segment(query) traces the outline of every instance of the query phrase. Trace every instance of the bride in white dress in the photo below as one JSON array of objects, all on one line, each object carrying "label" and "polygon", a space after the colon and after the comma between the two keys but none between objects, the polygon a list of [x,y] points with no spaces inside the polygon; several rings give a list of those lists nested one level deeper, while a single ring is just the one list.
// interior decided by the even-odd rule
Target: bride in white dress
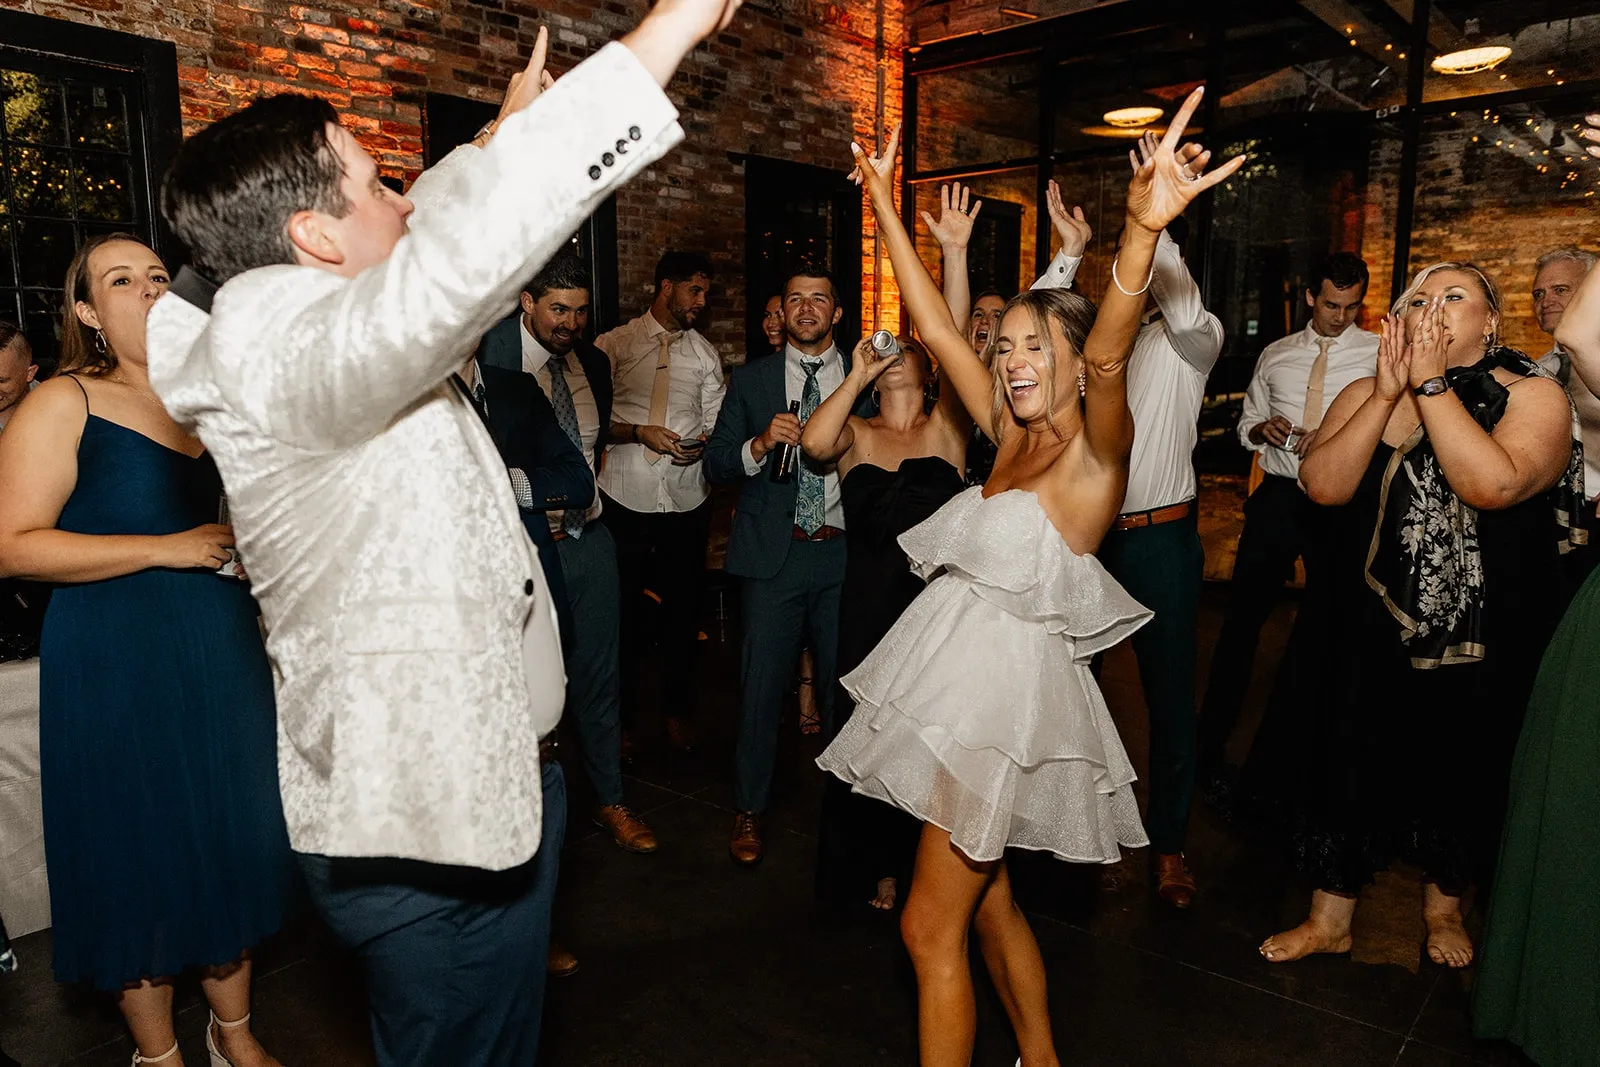
[{"label": "bride in white dress", "polygon": [[979,427],[998,445],[998,459],[986,486],[971,488],[899,539],[917,573],[932,581],[868,658],[841,682],[857,701],[857,712],[818,762],[861,792],[896,805],[925,822],[901,929],[918,978],[920,1060],[924,1067],[968,1067],[977,1023],[966,948],[973,929],[1011,1023],[1026,1067],[1056,1066],[1042,960],[1027,921],[1013,900],[1003,855],[1009,845],[1049,851],[1068,861],[1106,863],[1119,859],[1121,847],[1147,844],[1130,787],[1134,774],[1089,668],[1090,657],[1123,639],[1151,616],[1092,557],[1123,503],[1133,431],[1123,373],[1140,323],[1158,235],[1201,192],[1233,174],[1243,157],[1205,174],[1210,153],[1178,141],[1202,94],[1194,91],[1160,142],[1148,136],[1134,155],[1125,226],[1111,285],[1100,307],[1069,291],[1033,291],[1009,301],[984,366],[956,325],[898,216],[893,194],[899,130],[877,159],[852,146],[901,290],[922,338]]}]

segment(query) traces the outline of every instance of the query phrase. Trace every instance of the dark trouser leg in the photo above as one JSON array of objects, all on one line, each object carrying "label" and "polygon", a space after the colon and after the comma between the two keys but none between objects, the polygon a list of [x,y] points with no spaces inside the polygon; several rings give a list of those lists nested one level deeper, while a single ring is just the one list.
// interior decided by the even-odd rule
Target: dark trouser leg
[{"label": "dark trouser leg", "polygon": [[1196,726],[1194,684],[1198,603],[1203,573],[1203,552],[1197,531],[1195,514],[1183,520],[1109,534],[1099,553],[1104,564],[1130,594],[1154,612],[1154,618],[1132,636],[1150,721],[1150,781],[1146,823],[1154,852],[1174,854],[1183,850],[1195,782]]},{"label": "dark trouser leg", "polygon": [[568,677],[566,713],[577,729],[585,769],[601,806],[622,803],[619,632],[619,584],[614,539],[604,524],[590,523],[581,538],[567,538],[557,544],[574,620],[573,649],[565,664]]},{"label": "dark trouser leg", "polygon": [[809,645],[813,654],[813,690],[825,734],[831,734],[836,695],[839,618],[845,558],[845,542],[842,538],[804,546],[813,572],[809,582],[807,612]]},{"label": "dark trouser leg", "polygon": [[799,657],[808,595],[803,579],[807,569],[800,557],[806,546],[796,543],[780,573],[769,579],[744,579],[742,583],[743,630],[741,660],[741,716],[735,754],[735,806],[742,811],[764,812],[768,801],[776,757],[779,724],[783,703]]},{"label": "dark trouser leg", "polygon": [[[508,872],[491,872],[391,859],[343,859],[304,854],[298,855],[314,905],[335,934],[359,956],[365,973],[375,1053],[379,1067],[433,1067],[445,1063],[492,1067],[525,1067],[536,1060],[549,921],[549,894],[542,890],[541,856]],[[553,869],[560,835],[549,857]]]},{"label": "dark trouser leg", "polygon": [[688,719],[693,711],[701,616],[701,599],[705,576],[705,560],[710,522],[710,506],[708,502],[689,512],[664,514],[661,521],[662,538],[657,547],[658,581],[657,589],[663,600],[663,714],[670,718]]},{"label": "dark trouser leg", "polygon": [[619,578],[619,662],[628,665],[620,680],[620,716],[622,723],[630,729],[635,727],[639,706],[638,668],[643,652],[643,589],[648,585],[652,550],[652,539],[647,525],[651,517],[626,508],[603,493],[602,521],[611,532],[615,543]]},{"label": "dark trouser leg", "polygon": [[1200,719],[1199,765],[1210,769],[1222,763],[1224,749],[1236,725],[1250,680],[1261,629],[1271,612],[1286,580],[1292,576],[1295,559],[1302,554],[1304,538],[1300,520],[1305,496],[1293,480],[1269,475],[1245,504],[1245,522],[1239,543],[1224,623],[1214,652]]}]

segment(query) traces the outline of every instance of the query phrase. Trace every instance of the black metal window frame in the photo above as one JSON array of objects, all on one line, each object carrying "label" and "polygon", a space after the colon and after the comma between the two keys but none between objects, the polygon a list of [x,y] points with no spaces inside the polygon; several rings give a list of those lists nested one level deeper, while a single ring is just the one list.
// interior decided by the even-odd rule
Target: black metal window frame
[{"label": "black metal window frame", "polygon": [[[1283,5],[1266,0],[1242,0],[1226,5],[1209,5],[1200,17],[1190,0],[1150,0],[1137,5],[1117,4],[1051,20],[1043,25],[1024,25],[992,33],[962,37],[908,49],[904,65],[902,218],[909,231],[916,222],[914,186],[1031,167],[1036,168],[1038,202],[1043,203],[1053,165],[1101,151],[1058,151],[1055,144],[1057,102],[1052,74],[1064,58],[1081,54],[1096,41],[1110,41],[1163,24],[1188,24],[1214,45],[1228,27],[1283,15]],[[1037,65],[1040,90],[1037,150],[1033,155],[934,169],[921,169],[917,160],[918,78],[1032,57]],[[1373,120],[1397,123],[1403,145],[1395,217],[1395,238],[1391,294],[1402,292],[1408,276],[1420,149],[1424,120],[1468,108],[1494,108],[1529,102],[1582,109],[1600,95],[1600,78],[1570,81],[1557,88],[1535,88],[1432,101],[1424,100],[1431,0],[1413,0],[1413,19],[1408,25],[1396,15],[1395,34],[1408,40],[1406,103],[1366,113]],[[1203,291],[1211,295],[1211,253],[1210,196],[1197,203],[1198,223],[1190,242]],[[1042,210],[1036,218],[1036,271],[1049,264],[1050,221]],[[1207,47],[1207,83],[1218,83],[1227,75],[1218,47]],[[1197,122],[1208,130],[1216,129],[1220,93],[1208,94]],[[1220,136],[1265,129],[1263,122],[1219,131]],[[1299,121],[1299,116],[1286,116],[1282,121]]]}]

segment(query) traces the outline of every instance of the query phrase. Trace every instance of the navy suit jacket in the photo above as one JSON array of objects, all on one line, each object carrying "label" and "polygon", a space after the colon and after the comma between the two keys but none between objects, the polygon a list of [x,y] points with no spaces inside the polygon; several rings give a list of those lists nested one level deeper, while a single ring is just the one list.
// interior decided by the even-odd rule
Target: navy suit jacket
[{"label": "navy suit jacket", "polygon": [[[765,580],[776,576],[786,560],[793,537],[794,516],[798,495],[798,478],[785,485],[771,482],[768,469],[774,453],[764,458],[761,470],[754,476],[746,476],[742,454],[745,443],[765,432],[774,415],[788,411],[784,355],[782,351],[757,358],[732,373],[718,420],[704,451],[705,475],[713,482],[742,483],[729,541],[725,567],[728,574]],[[862,395],[853,413],[866,418],[871,406],[870,394]],[[851,364],[849,354],[840,349],[847,375]]]},{"label": "navy suit jacket", "polygon": [[571,621],[570,606],[554,540],[546,516],[546,511],[587,507],[594,499],[597,485],[583,456],[560,426],[550,402],[531,375],[480,364],[479,368],[485,389],[487,416],[484,421],[507,467],[521,469],[530,481],[534,507],[519,509],[523,524],[535,546],[557,607],[564,644],[570,639]]},{"label": "navy suit jacket", "polygon": [[[605,354],[586,341],[580,339],[574,347],[594,396],[599,413],[599,430],[594,447],[593,470],[599,470],[610,426],[614,392],[610,361]],[[481,367],[491,367],[522,373],[521,313],[519,309],[489,330],[480,343],[477,356]]]}]

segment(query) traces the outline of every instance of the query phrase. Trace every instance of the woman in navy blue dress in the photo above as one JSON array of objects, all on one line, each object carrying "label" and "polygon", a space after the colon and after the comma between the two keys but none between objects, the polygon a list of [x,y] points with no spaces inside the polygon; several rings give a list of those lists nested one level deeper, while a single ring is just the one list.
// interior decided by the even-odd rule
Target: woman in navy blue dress
[{"label": "woman in navy blue dress", "polygon": [[67,274],[61,375],[36,389],[0,437],[0,573],[56,583],[41,639],[41,777],[57,978],[115,992],[137,1047],[133,1063],[180,1064],[172,1020],[173,975],[196,965],[213,1014],[206,1041],[213,1067],[274,1067],[249,1030],[250,948],[280,925],[288,846],[277,787],[273,684],[249,592],[233,555],[231,529],[218,523],[221,481],[202,445],[171,420],[149,385],[145,364],[144,318],[169,281],[156,254],[132,237],[96,237],[79,252]]}]

